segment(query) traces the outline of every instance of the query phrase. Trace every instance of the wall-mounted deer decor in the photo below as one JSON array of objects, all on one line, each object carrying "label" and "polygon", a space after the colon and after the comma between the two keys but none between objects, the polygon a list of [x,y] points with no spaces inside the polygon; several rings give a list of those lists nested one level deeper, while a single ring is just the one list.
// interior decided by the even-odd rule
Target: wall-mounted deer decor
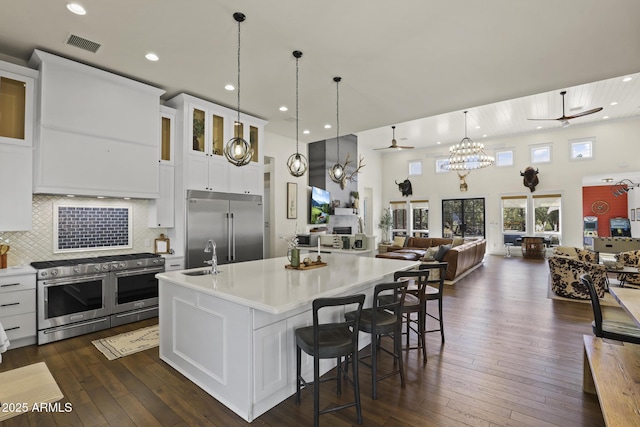
[{"label": "wall-mounted deer decor", "polygon": [[398,183],[397,181],[393,181],[399,186],[399,191],[401,191],[402,195],[406,197],[412,195],[412,185],[408,178],[403,181],[404,182]]},{"label": "wall-mounted deer decor", "polygon": [[538,169],[534,170],[532,166],[528,166],[524,172],[520,172],[520,174],[523,178],[523,185],[529,188],[531,192],[535,192],[535,187],[539,184]]},{"label": "wall-mounted deer decor", "polygon": [[464,175],[459,172],[457,172],[457,174],[460,180],[460,185],[459,187],[461,192],[465,192],[468,190],[468,186],[466,182],[465,178],[470,172],[470,171],[465,174]]},{"label": "wall-mounted deer decor", "polygon": [[357,175],[362,167],[367,166],[363,162],[364,158],[361,156],[356,169],[352,173],[347,173],[347,164],[352,163],[350,160],[350,153],[347,153],[344,164],[343,163],[342,167],[345,172],[339,184],[341,189],[345,190],[344,189],[347,181],[356,181]]}]

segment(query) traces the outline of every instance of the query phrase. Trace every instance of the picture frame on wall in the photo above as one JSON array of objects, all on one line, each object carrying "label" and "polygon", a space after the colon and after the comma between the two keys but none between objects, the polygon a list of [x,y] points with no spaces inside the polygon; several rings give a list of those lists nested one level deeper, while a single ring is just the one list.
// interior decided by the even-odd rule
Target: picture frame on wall
[{"label": "picture frame on wall", "polygon": [[287,219],[297,219],[297,183],[287,182]]},{"label": "picture frame on wall", "polygon": [[630,212],[630,219],[631,221],[635,221],[636,219],[636,209],[631,209]]}]

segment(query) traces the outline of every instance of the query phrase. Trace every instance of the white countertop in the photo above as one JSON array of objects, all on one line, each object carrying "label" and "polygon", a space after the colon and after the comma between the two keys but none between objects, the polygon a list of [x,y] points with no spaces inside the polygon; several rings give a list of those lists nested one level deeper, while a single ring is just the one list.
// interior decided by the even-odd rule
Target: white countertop
[{"label": "white countertop", "polygon": [[340,254],[341,255],[322,254],[322,259],[329,266],[306,270],[284,269],[289,262],[286,257],[275,258],[231,264],[219,266],[220,273],[216,275],[188,276],[181,272],[205,270],[210,267],[160,273],[155,276],[160,279],[236,303],[273,314],[279,314],[308,305],[316,298],[336,295],[355,285],[377,281],[397,271],[409,269],[420,264],[420,261],[407,261]]},{"label": "white countertop", "polygon": [[36,269],[29,265],[24,265],[20,266],[14,266],[3,269],[0,269],[0,277],[9,276],[28,274],[36,274]]}]

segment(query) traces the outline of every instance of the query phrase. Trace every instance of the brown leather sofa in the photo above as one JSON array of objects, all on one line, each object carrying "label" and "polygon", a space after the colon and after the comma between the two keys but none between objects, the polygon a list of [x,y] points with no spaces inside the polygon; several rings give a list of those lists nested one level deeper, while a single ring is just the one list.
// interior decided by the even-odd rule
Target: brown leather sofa
[{"label": "brown leather sofa", "polygon": [[[448,262],[446,276],[446,280],[454,280],[461,275],[470,269],[481,263],[484,257],[486,249],[486,239],[477,239],[479,240],[467,241],[448,250],[441,262]],[[407,260],[419,260],[423,258],[426,252],[427,248],[448,244],[452,244],[453,240],[449,238],[429,238],[409,237],[404,247],[394,246],[387,248],[387,252],[375,256],[381,258]]]}]

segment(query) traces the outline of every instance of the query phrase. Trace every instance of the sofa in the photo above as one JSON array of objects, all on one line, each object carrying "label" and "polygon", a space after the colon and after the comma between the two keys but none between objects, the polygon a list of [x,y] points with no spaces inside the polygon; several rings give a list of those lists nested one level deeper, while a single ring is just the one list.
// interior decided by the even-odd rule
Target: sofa
[{"label": "sofa", "polygon": [[[439,238],[407,237],[403,245],[393,245],[387,248],[387,252],[375,256],[379,258],[407,260],[420,260],[426,262],[439,261],[448,263],[445,279],[450,281],[454,280],[472,268],[481,263],[484,257],[486,249],[486,240],[482,239],[465,241],[462,239]],[[428,253],[438,252],[436,249],[447,245],[451,246],[444,253],[441,259],[432,260]]]},{"label": "sofa", "polygon": [[554,248],[553,254],[547,259],[550,273],[551,288],[554,293],[559,296],[573,299],[590,300],[590,294],[588,288],[581,283],[579,278],[584,273],[590,274],[599,298],[603,298],[608,285],[606,265],[598,263],[598,254],[589,250],[573,247],[559,246]]},{"label": "sofa", "polygon": [[[626,251],[618,253],[615,257],[617,262],[618,262],[625,266],[639,268],[640,266],[640,250],[636,250],[632,251]],[[617,279],[620,280],[624,279],[626,283],[636,285],[640,285],[640,274],[628,273],[624,275],[618,274]]]}]

